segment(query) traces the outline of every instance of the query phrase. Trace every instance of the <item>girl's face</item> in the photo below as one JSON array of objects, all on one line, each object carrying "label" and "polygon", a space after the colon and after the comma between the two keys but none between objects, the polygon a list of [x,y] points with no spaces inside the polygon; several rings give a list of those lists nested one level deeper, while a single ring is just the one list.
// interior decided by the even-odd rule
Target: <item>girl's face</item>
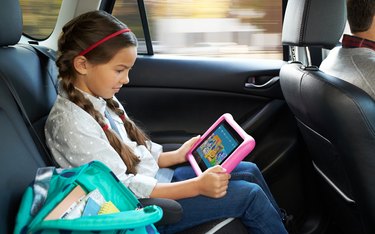
[{"label": "girl's face", "polygon": [[129,83],[129,79],[128,75],[130,70],[134,64],[136,59],[137,53],[137,48],[132,46],[119,50],[115,55],[108,63],[96,65],[92,64],[87,61],[86,66],[86,73],[84,77],[79,78],[75,84],[77,88],[78,88],[92,95],[97,97],[101,97],[107,99],[113,97],[115,93],[119,92],[120,88],[125,84]]}]

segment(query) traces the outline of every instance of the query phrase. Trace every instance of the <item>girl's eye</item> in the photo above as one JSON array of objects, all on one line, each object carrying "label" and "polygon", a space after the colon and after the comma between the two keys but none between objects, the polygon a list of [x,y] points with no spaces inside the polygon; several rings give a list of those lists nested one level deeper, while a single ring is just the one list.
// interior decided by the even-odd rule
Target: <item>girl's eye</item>
[{"label": "girl's eye", "polygon": [[120,73],[124,71],[124,69],[120,69],[122,70],[116,70],[117,73]]}]

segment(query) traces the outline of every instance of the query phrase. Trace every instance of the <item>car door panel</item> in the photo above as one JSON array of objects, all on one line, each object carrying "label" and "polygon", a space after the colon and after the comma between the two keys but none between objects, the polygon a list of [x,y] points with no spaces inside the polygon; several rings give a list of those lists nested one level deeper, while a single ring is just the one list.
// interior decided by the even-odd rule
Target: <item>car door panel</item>
[{"label": "car door panel", "polygon": [[[170,58],[163,56],[139,56],[130,74],[130,83],[123,88],[117,96],[124,105],[129,115],[138,121],[141,126],[148,132],[154,141],[163,144],[179,144],[193,136],[201,134],[221,115],[226,112],[231,113],[237,122],[258,142],[252,157],[264,169],[279,156],[277,151],[283,152],[283,146],[288,149],[294,140],[295,136],[285,129],[289,125],[293,127],[294,123],[289,123],[291,117],[282,98],[278,81],[269,87],[261,88],[247,88],[245,84],[250,81],[255,83],[258,76],[263,84],[278,75],[279,69],[284,62],[273,60],[245,60],[186,58],[176,57]],[[275,155],[257,156],[256,151],[263,152],[263,145],[275,149]],[[268,138],[273,139],[268,142],[263,141]],[[284,141],[290,142],[288,146]]]},{"label": "car door panel", "polygon": [[[232,59],[198,58],[171,56],[138,56],[137,60],[132,70],[130,84],[127,86],[146,86],[157,87],[180,88],[187,88],[209,90],[234,92],[236,93],[255,94],[261,96],[275,97],[276,92],[273,87],[264,89],[248,88],[244,88],[249,79],[266,79],[267,75],[271,78],[278,75],[280,67],[286,62],[278,60],[264,60]],[[280,91],[278,98],[282,98]],[[279,87],[276,88],[281,91]]]}]

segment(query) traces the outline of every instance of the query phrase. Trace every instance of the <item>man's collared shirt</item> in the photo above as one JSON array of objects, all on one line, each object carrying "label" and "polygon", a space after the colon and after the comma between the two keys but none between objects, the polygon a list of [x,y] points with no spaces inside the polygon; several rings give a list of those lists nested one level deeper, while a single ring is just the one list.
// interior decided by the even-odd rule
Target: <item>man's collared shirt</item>
[{"label": "man's collared shirt", "polygon": [[375,42],[373,41],[358,37],[350,35],[344,34],[342,42],[342,47],[345,48],[368,48],[374,50],[375,50]]},{"label": "man's collared shirt", "polygon": [[346,81],[360,88],[369,94],[375,100],[375,58],[374,41],[368,40],[354,36],[348,35],[344,35],[342,43],[342,47],[337,47],[331,50],[327,57],[320,66],[320,70],[326,73]]}]

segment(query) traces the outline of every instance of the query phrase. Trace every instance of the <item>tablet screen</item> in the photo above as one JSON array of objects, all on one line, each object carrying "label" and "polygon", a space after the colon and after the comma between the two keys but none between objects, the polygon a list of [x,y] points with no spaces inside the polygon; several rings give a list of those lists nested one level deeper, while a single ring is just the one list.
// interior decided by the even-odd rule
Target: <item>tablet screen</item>
[{"label": "tablet screen", "polygon": [[202,171],[203,171],[212,166],[219,165],[224,162],[226,158],[230,156],[233,151],[241,144],[243,140],[235,130],[225,121],[223,121],[201,142],[192,153],[195,159]]}]

